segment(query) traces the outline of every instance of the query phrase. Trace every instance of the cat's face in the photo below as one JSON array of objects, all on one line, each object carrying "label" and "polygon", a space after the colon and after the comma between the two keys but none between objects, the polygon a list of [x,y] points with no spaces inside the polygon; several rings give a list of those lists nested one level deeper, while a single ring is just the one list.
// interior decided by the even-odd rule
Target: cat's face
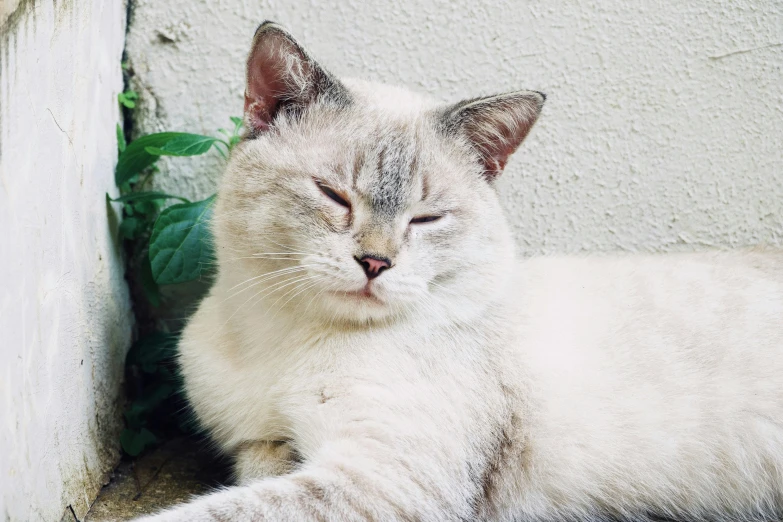
[{"label": "cat's face", "polygon": [[[266,55],[258,58],[264,44],[257,34],[250,60],[246,119],[251,135],[236,148],[221,187],[216,214],[216,234],[222,274],[252,303],[319,316],[327,320],[359,322],[388,320],[408,314],[470,314],[472,308],[481,307],[510,274],[513,252],[509,231],[490,180],[501,171],[509,152],[495,147],[478,148],[470,139],[480,132],[485,142],[490,131],[499,143],[510,142],[508,118],[488,131],[475,115],[486,108],[480,101],[442,108],[404,90],[357,82],[347,85],[332,79],[292,43],[286,54],[281,49],[291,38],[272,25]],[[496,106],[480,116],[499,118]],[[287,89],[305,98],[280,97]],[[262,63],[258,60],[281,60],[288,65]],[[542,103],[533,94],[525,94],[532,103]],[[261,70],[262,78],[253,78],[254,67]],[[290,74],[293,78],[275,79],[275,74]]]}]

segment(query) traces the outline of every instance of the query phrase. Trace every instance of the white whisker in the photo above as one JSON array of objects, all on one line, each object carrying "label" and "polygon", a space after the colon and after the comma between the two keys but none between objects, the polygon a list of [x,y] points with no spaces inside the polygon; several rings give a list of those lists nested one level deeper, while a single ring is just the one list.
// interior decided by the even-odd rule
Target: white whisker
[{"label": "white whisker", "polygon": [[228,289],[230,291],[242,285],[258,279],[255,283],[248,285],[244,288],[230,295],[224,299],[224,301],[230,299],[243,292],[265,281],[279,276],[306,270],[309,265],[297,265],[297,266],[285,268],[250,278]]}]

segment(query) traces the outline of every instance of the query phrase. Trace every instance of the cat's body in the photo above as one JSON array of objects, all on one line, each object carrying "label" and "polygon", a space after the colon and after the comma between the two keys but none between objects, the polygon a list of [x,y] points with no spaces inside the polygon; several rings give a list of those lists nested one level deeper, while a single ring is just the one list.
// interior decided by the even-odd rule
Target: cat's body
[{"label": "cat's body", "polygon": [[[246,119],[256,137],[237,147],[222,184],[214,217],[220,269],[216,284],[186,328],[180,350],[187,395],[200,421],[222,449],[237,456],[238,485],[159,516],[161,520],[431,520],[551,521],[669,516],[685,520],[730,520],[783,514],[783,255],[759,252],[651,256],[515,259],[511,237],[490,182],[531,127],[544,98],[530,92],[467,102],[446,110],[407,93],[366,84],[343,85],[321,70],[280,29],[268,24],[259,29],[250,62]],[[293,83],[298,97],[313,85],[320,91],[279,117],[281,93]],[[281,60],[295,79],[274,82]],[[254,67],[267,73],[254,78]]]},{"label": "cat's body", "polygon": [[[333,477],[324,488],[361,488],[346,499],[345,513],[385,512],[388,519],[429,520],[475,519],[510,520],[568,520],[567,516],[627,515],[641,521],[646,513],[672,514],[684,519],[688,512],[735,520],[761,509],[780,508],[783,489],[783,269],[783,255],[774,260],[766,254],[719,254],[656,257],[537,259],[519,263],[515,280],[482,314],[461,326],[433,325],[426,319],[370,330],[328,329],[285,314],[268,323],[262,306],[234,316],[240,326],[223,336],[225,317],[209,312],[209,304],[224,298],[216,290],[188,329],[182,356],[193,404],[224,450],[246,452],[248,442],[290,440],[305,463],[317,457],[333,431],[355,441],[346,463],[362,480]],[[279,519],[310,518],[312,502],[304,502]]]}]

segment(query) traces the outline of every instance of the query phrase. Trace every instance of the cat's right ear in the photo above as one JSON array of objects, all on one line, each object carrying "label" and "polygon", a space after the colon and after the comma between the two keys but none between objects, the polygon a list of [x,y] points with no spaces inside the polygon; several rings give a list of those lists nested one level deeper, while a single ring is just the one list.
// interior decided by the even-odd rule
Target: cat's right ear
[{"label": "cat's right ear", "polygon": [[516,150],[528,134],[536,121],[546,99],[546,95],[536,91],[516,91],[498,95],[464,101],[446,109],[441,116],[441,122],[446,133],[464,136],[478,155],[482,164],[485,178],[490,181],[495,180],[502,172],[509,158]]},{"label": "cat's right ear", "polygon": [[284,29],[272,22],[264,22],[256,31],[247,64],[247,71],[244,110],[245,116],[245,124],[252,136],[256,136],[268,130],[275,119],[282,113],[295,114],[301,112],[310,104],[322,98],[333,102],[347,103],[348,99],[346,91],[339,81],[318,65],[296,41]]}]

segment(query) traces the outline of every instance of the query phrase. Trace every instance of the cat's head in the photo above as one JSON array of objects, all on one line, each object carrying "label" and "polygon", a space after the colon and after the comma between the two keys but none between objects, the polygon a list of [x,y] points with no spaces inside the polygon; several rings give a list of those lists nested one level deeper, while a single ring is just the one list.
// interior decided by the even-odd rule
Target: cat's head
[{"label": "cat's head", "polygon": [[417,314],[450,317],[475,314],[507,282],[513,269],[513,247],[510,233],[493,185],[509,158],[530,131],[544,103],[544,94],[522,91],[442,105],[400,88],[355,81],[340,81],[321,67],[281,27],[267,22],[257,29],[248,61],[245,112],[246,138],[235,148],[221,186],[215,216],[221,280],[239,306],[294,310],[297,314],[313,314],[329,320],[363,323]]}]

